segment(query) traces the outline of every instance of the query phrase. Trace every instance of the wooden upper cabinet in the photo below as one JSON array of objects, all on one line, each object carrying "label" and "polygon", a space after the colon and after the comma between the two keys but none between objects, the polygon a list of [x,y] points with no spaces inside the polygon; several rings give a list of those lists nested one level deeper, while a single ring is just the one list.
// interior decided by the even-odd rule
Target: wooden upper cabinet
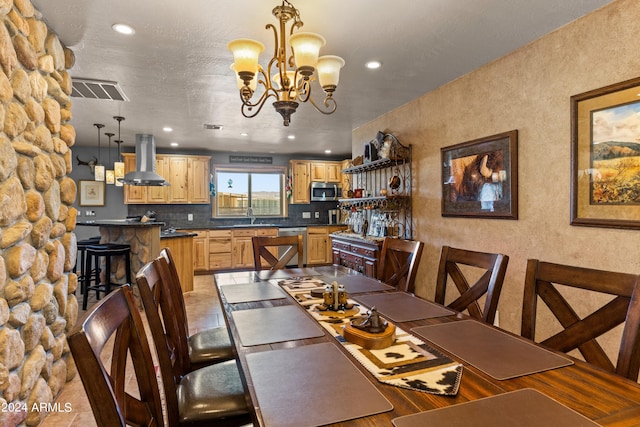
[{"label": "wooden upper cabinet", "polygon": [[[147,189],[147,199],[148,203],[154,203],[159,204],[168,202],[168,187],[164,186],[148,186]],[[161,176],[166,180],[168,179],[168,174],[167,163],[166,159],[161,157],[156,157],[156,173]]]},{"label": "wooden upper cabinet", "polygon": [[[200,204],[209,204],[209,197],[208,178],[210,157],[206,156],[171,155],[159,153],[156,157],[156,172],[169,182],[169,186],[138,186],[124,185],[124,204],[160,204],[164,203],[183,204],[189,203]],[[125,173],[136,170],[136,159],[134,153],[122,153],[125,165]]]},{"label": "wooden upper cabinet", "polygon": [[310,204],[310,162],[306,161],[291,160],[292,179],[293,185],[291,203],[298,204]]},{"label": "wooden upper cabinet", "polygon": [[168,199],[169,203],[187,203],[188,199],[188,191],[187,187],[188,179],[188,161],[186,157],[182,156],[172,156],[168,158],[169,178],[170,183],[169,190],[169,197]]},{"label": "wooden upper cabinet", "polygon": [[310,182],[341,182],[341,170],[342,170],[340,162],[310,162]]},{"label": "wooden upper cabinet", "polygon": [[190,157],[188,160],[188,198],[190,203],[200,203],[204,204],[209,203],[210,199],[209,188],[209,157]]},{"label": "wooden upper cabinet", "polygon": [[[124,204],[138,204],[147,203],[147,187],[143,186],[124,185]],[[125,174],[136,170],[136,156],[132,153],[123,153],[122,156],[124,161],[125,167]]]}]

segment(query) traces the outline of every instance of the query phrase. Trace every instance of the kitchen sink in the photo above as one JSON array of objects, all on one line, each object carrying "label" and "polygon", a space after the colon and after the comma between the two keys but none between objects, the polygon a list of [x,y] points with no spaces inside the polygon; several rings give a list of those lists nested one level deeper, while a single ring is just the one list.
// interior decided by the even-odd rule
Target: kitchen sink
[{"label": "kitchen sink", "polygon": [[254,224],[239,224],[231,226],[231,227],[236,228],[245,228],[264,227],[279,227],[279,225],[278,224],[268,223],[256,223]]}]

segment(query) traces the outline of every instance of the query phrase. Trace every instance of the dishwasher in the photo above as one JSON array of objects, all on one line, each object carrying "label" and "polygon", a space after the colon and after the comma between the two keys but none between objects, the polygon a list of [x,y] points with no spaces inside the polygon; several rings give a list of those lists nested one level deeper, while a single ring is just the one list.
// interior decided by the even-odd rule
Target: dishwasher
[{"label": "dishwasher", "polygon": [[[306,267],[307,261],[307,227],[292,227],[290,228],[279,228],[279,236],[291,236],[302,235],[303,239],[303,262]],[[278,256],[281,257],[284,253],[286,251],[286,247],[279,248],[279,252]],[[290,261],[292,262],[291,267],[297,267],[297,256]]]}]

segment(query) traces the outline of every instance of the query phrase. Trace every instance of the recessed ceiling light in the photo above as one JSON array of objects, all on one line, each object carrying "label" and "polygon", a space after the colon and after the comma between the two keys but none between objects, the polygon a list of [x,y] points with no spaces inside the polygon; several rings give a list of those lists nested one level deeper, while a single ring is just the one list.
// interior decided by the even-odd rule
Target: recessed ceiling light
[{"label": "recessed ceiling light", "polygon": [[332,151],[329,149],[327,149],[323,152],[326,154],[330,154]]},{"label": "recessed ceiling light", "polygon": [[240,135],[244,137],[248,136],[248,133],[244,132],[240,133]]},{"label": "recessed ceiling light", "polygon": [[117,23],[112,25],[112,29],[121,34],[127,35],[131,35],[135,34],[135,31],[131,26],[124,24]]},{"label": "recessed ceiling light", "polygon": [[295,135],[289,135],[287,138],[291,140],[294,140],[296,138]]},{"label": "recessed ceiling light", "polygon": [[376,69],[380,68],[382,64],[381,62],[376,60],[371,60],[373,61],[370,61],[365,64],[366,68],[371,69]]},{"label": "recessed ceiling light", "polygon": [[176,147],[180,145],[176,142],[172,142],[169,144],[173,147]]},{"label": "recessed ceiling light", "polygon": [[166,126],[167,127],[163,127],[163,131],[166,132],[172,132],[173,130],[173,128]]}]

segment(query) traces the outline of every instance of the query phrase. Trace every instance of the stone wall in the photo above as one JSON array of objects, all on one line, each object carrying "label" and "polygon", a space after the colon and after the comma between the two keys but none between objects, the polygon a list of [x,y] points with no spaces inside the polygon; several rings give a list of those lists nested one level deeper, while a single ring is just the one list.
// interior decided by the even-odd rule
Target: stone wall
[{"label": "stone wall", "polygon": [[73,66],[74,56],[47,27],[41,16],[29,0],[0,0],[0,114],[0,409],[0,425],[37,425],[46,413],[30,410],[36,405],[52,403],[66,381],[76,374],[66,341],[66,332],[77,322],[78,306],[75,294],[78,279],[72,272],[76,255],[76,240],[75,235],[76,211],[72,206],[76,196],[76,183],[68,176],[72,167],[70,148],[75,142],[75,131],[68,122],[71,117],[71,78],[66,70]]}]

